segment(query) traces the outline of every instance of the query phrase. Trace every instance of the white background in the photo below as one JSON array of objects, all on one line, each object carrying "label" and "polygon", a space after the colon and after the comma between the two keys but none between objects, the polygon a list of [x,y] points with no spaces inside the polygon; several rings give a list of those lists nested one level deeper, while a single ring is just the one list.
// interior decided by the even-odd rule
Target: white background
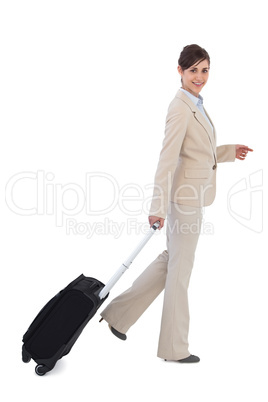
[{"label": "white background", "polygon": [[[266,160],[265,141],[267,134],[266,114],[267,102],[267,35],[266,6],[264,1],[198,1],[148,0],[58,1],[11,1],[1,1],[0,19],[1,125],[1,285],[1,387],[7,401],[24,398],[30,401],[94,399],[117,401],[175,400],[212,402],[250,400],[267,401],[267,304],[267,227],[262,202],[265,203]],[[162,294],[129,332],[127,342],[122,342],[111,335],[105,323],[98,324],[98,313],[87,326],[71,353],[56,365],[52,372],[41,378],[34,374],[34,361],[27,365],[21,362],[21,338],[34,317],[47,300],[82,272],[106,282],[144,234],[127,226],[132,218],[147,229],[147,212],[145,208],[136,216],[131,216],[116,205],[108,214],[90,215],[84,209],[72,217],[64,216],[62,226],[56,225],[62,200],[65,208],[75,208],[78,199],[71,190],[61,197],[64,186],[71,184],[84,190],[86,173],[100,172],[113,176],[120,189],[132,183],[144,190],[143,197],[152,195],[144,186],[152,184],[162,141],[167,107],[181,84],[176,70],[179,54],[184,45],[197,43],[207,49],[211,58],[210,80],[203,92],[206,107],[217,128],[218,144],[239,143],[252,147],[255,151],[243,162],[238,161],[219,166],[217,198],[214,204],[205,210],[205,220],[213,229],[213,233],[201,235],[189,292],[191,313],[190,352],[201,357],[201,364],[188,366],[164,362],[156,357],[162,302]],[[157,233],[111,293],[112,298],[128,287],[138,275],[165,247],[165,230]],[[95,208],[105,208],[113,193],[110,183],[96,179],[85,200]],[[13,202],[24,211],[20,214],[13,212],[10,198],[10,179],[17,174],[36,175],[38,171],[47,178],[37,201],[36,180],[21,180],[13,186]],[[90,224],[100,223],[100,231],[89,238],[82,234],[67,233],[66,218]],[[123,224],[123,231],[118,238],[102,225],[106,218],[112,224]],[[39,207],[39,215],[25,216],[25,209]],[[141,208],[142,200],[125,204],[131,209]],[[4,195],[6,184],[8,191],[6,204]],[[131,190],[127,195],[136,196],[137,192]]]}]

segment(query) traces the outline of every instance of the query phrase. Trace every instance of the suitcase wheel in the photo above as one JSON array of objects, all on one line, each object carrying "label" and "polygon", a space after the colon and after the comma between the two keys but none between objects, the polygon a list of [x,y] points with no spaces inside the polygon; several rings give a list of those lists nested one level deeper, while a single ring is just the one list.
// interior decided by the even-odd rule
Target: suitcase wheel
[{"label": "suitcase wheel", "polygon": [[49,370],[50,372],[50,369],[44,365],[38,365],[35,367],[35,371],[37,375],[41,376],[45,375]]}]

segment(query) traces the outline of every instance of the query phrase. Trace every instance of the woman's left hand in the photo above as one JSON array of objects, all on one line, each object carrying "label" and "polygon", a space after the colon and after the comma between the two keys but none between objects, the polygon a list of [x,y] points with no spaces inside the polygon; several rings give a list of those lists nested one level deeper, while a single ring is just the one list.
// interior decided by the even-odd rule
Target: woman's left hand
[{"label": "woman's left hand", "polygon": [[242,145],[236,145],[236,158],[240,160],[244,160],[246,158],[248,151],[253,152],[253,149],[249,148],[248,146]]}]

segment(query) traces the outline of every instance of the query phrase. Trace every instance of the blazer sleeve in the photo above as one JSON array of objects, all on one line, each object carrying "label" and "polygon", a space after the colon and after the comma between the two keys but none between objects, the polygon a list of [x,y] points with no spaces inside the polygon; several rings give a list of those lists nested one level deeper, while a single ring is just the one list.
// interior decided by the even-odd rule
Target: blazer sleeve
[{"label": "blazer sleeve", "polygon": [[156,216],[166,218],[171,189],[175,170],[177,166],[182,145],[187,129],[189,114],[183,107],[178,111],[178,107],[170,106],[166,119],[165,134],[155,175],[154,182],[153,196],[149,214],[151,216]]},{"label": "blazer sleeve", "polygon": [[233,162],[235,161],[236,153],[236,145],[232,144],[230,145],[226,145],[218,146],[216,149],[217,158],[217,162],[221,163],[222,162]]}]

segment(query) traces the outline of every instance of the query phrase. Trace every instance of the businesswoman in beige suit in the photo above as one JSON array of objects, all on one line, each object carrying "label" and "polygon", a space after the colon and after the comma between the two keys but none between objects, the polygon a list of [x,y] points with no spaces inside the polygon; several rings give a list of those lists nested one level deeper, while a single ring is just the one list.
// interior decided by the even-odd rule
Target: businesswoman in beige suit
[{"label": "businesswoman in beige suit", "polygon": [[242,145],[232,145],[216,146],[216,133],[215,128],[203,105],[203,99],[199,94],[209,78],[210,60],[208,53],[202,48],[197,45],[189,45],[184,48],[179,59],[178,71],[181,77],[182,86],[169,106],[166,122],[165,135],[155,176],[153,197],[148,222],[152,225],[159,220],[161,230],[167,217],[167,249],[154,260],[133,284],[132,287],[113,300],[101,314],[102,318],[107,321],[113,334],[122,340],[126,340],[126,333],[161,292],[165,290],[158,350],[158,357],[183,363],[194,363],[200,360],[198,356],[189,353],[188,336],[189,328],[188,287],[194,261],[195,252],[201,228],[203,207],[211,204],[215,198],[216,186],[216,175],[218,163],[235,161],[235,157],[243,161],[251,149]]}]

